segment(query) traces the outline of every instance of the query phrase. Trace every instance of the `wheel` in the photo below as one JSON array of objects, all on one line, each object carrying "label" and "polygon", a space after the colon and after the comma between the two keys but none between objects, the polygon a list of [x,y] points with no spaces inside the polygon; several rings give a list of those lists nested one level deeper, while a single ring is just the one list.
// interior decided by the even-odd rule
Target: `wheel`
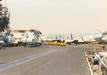
[{"label": "wheel", "polygon": [[0,51],[3,47],[3,44],[0,44]]}]

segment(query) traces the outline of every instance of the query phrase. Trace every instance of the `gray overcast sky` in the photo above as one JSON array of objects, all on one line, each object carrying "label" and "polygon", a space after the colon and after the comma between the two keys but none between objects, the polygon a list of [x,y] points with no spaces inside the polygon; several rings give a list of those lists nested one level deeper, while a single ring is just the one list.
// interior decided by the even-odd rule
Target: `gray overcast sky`
[{"label": "gray overcast sky", "polygon": [[76,33],[81,34],[88,33],[92,33],[96,32],[96,29],[99,29],[103,31],[107,30],[107,0],[7,0],[7,4],[9,8],[11,14],[10,27],[13,29],[27,29],[34,28],[39,30],[44,33]]}]

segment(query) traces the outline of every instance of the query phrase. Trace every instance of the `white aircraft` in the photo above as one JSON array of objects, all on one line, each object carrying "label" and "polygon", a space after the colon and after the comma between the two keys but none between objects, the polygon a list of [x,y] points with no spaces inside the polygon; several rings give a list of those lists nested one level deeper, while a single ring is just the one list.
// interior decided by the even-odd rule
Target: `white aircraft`
[{"label": "white aircraft", "polygon": [[103,44],[107,43],[107,31],[103,32],[100,31],[101,35],[97,37],[95,37],[95,39],[98,43]]},{"label": "white aircraft", "polygon": [[79,35],[75,38],[77,39],[73,41],[73,43],[82,44],[87,44],[95,41],[94,36],[94,34],[85,34],[83,35]]},{"label": "white aircraft", "polygon": [[73,34],[68,34],[70,35],[67,35],[64,37],[65,43],[70,45],[74,40],[73,36],[71,35]]}]

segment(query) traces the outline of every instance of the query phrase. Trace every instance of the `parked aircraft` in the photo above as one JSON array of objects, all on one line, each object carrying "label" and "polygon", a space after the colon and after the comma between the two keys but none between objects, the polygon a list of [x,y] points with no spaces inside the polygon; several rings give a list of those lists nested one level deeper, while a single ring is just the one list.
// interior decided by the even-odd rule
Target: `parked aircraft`
[{"label": "parked aircraft", "polygon": [[71,43],[82,44],[87,44],[95,41],[94,36],[93,34],[86,34],[82,35],[77,35],[79,36],[75,39],[77,40],[75,40]]},{"label": "parked aircraft", "polygon": [[107,31],[104,32],[98,31],[102,34],[100,36],[96,37],[95,38],[96,41],[101,44],[107,43]]},{"label": "parked aircraft", "polygon": [[65,38],[65,43],[70,45],[74,40],[73,36],[71,35],[73,34],[70,34],[66,36],[65,36],[64,40]]}]

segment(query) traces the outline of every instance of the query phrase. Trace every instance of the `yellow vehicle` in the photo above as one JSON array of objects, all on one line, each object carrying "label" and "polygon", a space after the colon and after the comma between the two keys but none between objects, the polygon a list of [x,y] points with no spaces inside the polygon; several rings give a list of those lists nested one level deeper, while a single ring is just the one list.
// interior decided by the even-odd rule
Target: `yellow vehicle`
[{"label": "yellow vehicle", "polygon": [[65,46],[65,42],[60,40],[51,40],[53,41],[49,41],[48,44],[48,45],[59,46]]}]

